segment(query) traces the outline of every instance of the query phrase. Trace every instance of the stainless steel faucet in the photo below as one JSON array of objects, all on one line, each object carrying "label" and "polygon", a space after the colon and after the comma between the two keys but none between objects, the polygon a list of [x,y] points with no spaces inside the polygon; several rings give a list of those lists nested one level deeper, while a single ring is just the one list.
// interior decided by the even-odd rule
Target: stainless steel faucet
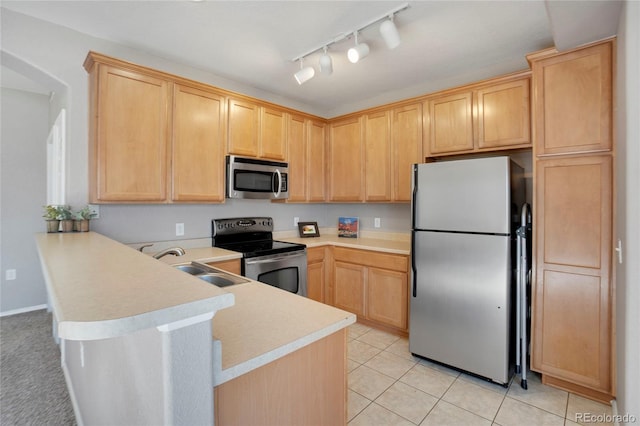
[{"label": "stainless steel faucet", "polygon": [[153,255],[154,259],[159,259],[164,256],[169,254],[177,256],[181,256],[185,254],[185,250],[183,248],[179,247],[172,247],[174,248],[169,248],[159,252]]}]

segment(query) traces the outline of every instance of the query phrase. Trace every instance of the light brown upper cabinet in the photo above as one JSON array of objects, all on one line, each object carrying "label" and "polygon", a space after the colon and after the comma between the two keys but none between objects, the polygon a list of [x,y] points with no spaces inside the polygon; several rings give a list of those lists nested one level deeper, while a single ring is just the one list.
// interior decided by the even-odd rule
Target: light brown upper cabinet
[{"label": "light brown upper cabinet", "polygon": [[326,190],[325,179],[326,173],[325,169],[326,163],[326,123],[314,120],[307,120],[308,131],[307,156],[308,160],[307,177],[307,201],[320,202],[326,200]]},{"label": "light brown upper cabinet", "polygon": [[519,145],[527,145],[531,144],[530,113],[530,79],[526,78],[500,84],[496,84],[478,89],[475,93],[476,98],[478,138],[477,145],[478,149],[491,148],[513,147]]},{"label": "light brown upper cabinet", "polygon": [[296,115],[289,114],[287,121],[287,137],[289,172],[289,195],[288,202],[325,201],[324,169],[325,159],[325,124]]},{"label": "light brown upper cabinet", "polygon": [[530,75],[526,72],[477,83],[435,95],[424,102],[425,130],[424,150],[426,157],[432,157],[519,148],[527,148],[531,146],[530,106]]},{"label": "light brown upper cabinet", "polygon": [[565,55],[554,55],[545,59],[536,60],[550,51],[529,55],[528,59],[536,64],[532,66],[536,87],[534,106],[536,117],[536,155],[598,152],[612,150],[612,51],[611,42],[574,51]]},{"label": "light brown upper cabinet", "polygon": [[225,198],[223,157],[224,159],[225,114],[225,98],[215,93],[182,85],[174,84],[172,155],[172,201],[183,201],[222,202]]},{"label": "light brown upper cabinet", "polygon": [[90,203],[105,203],[219,202],[224,200],[222,171],[225,121],[225,97],[208,86],[182,79],[92,52],[90,52],[85,62],[85,68],[90,74],[90,138],[89,149]]},{"label": "light brown upper cabinet", "polygon": [[427,117],[428,129],[426,141],[426,152],[430,155],[468,151],[472,150],[474,146],[472,115],[472,91],[464,91],[430,99],[425,102],[425,113]]},{"label": "light brown upper cabinet", "polygon": [[364,120],[365,136],[364,134],[365,148],[364,152],[365,160],[364,164],[365,198],[366,201],[391,201],[391,170],[392,160],[391,156],[390,111],[383,111],[365,115]]},{"label": "light brown upper cabinet", "polygon": [[90,166],[90,202],[164,202],[167,197],[167,176],[169,141],[169,116],[170,82],[140,71],[99,63],[90,55],[84,65],[90,73]]},{"label": "light brown upper cabinet", "polygon": [[234,98],[230,98],[228,102],[228,153],[242,156],[263,158],[277,160],[285,160],[286,138],[286,123],[284,111],[260,105],[256,103]]},{"label": "light brown upper cabinet", "polygon": [[412,164],[423,162],[422,153],[422,136],[423,124],[422,103],[418,103],[395,108],[391,111],[392,117],[392,129],[391,136],[393,189],[391,198],[395,201],[410,201],[411,195]]},{"label": "light brown upper cabinet", "polygon": [[360,117],[353,117],[348,119],[332,122],[329,126],[328,153],[328,173],[329,201],[360,201],[364,200],[363,187],[363,159],[362,126]]}]

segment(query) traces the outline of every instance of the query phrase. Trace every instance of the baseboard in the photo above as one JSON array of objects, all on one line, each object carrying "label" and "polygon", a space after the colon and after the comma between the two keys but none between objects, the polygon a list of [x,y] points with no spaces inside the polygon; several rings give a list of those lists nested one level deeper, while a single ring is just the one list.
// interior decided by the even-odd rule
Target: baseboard
[{"label": "baseboard", "polygon": [[614,398],[611,393],[599,391],[560,379],[554,377],[543,373],[541,380],[543,384],[558,388],[605,404],[609,405]]},{"label": "baseboard", "polygon": [[39,305],[28,307],[2,312],[0,312],[0,317],[2,317],[14,315],[29,312],[38,310],[47,309],[47,304],[42,304],[44,305]]}]

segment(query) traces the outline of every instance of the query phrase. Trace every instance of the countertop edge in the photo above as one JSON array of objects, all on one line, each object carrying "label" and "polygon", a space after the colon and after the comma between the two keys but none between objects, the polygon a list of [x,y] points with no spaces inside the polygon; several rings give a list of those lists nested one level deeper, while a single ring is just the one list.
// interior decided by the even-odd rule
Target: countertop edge
[{"label": "countertop edge", "polygon": [[66,321],[58,322],[58,336],[63,339],[89,341],[118,337],[145,329],[152,328],[188,320],[209,313],[213,316],[218,310],[233,306],[235,299],[234,294],[228,293],[223,295],[165,308],[161,310],[152,311],[137,315],[115,319],[88,322]]},{"label": "countertop edge", "polygon": [[214,361],[214,386],[217,386],[241,376],[285,356],[334,333],[356,322],[356,314],[349,314],[344,319],[294,341],[267,352],[261,355],[223,370],[221,366],[222,362],[221,351],[221,342],[217,339],[213,341]]}]

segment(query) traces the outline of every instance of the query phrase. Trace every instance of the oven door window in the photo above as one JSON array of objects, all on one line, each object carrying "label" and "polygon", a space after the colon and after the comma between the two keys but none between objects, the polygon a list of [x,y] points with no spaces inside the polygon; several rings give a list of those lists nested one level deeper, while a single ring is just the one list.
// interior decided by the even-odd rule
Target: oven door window
[{"label": "oven door window", "polygon": [[280,269],[272,270],[258,275],[257,280],[264,283],[286,290],[293,293],[298,293],[300,280],[299,279],[298,267],[286,267]]},{"label": "oven door window", "polygon": [[274,192],[274,186],[276,183],[274,177],[274,173],[270,172],[257,171],[253,170],[234,170],[234,190],[248,192]]}]

